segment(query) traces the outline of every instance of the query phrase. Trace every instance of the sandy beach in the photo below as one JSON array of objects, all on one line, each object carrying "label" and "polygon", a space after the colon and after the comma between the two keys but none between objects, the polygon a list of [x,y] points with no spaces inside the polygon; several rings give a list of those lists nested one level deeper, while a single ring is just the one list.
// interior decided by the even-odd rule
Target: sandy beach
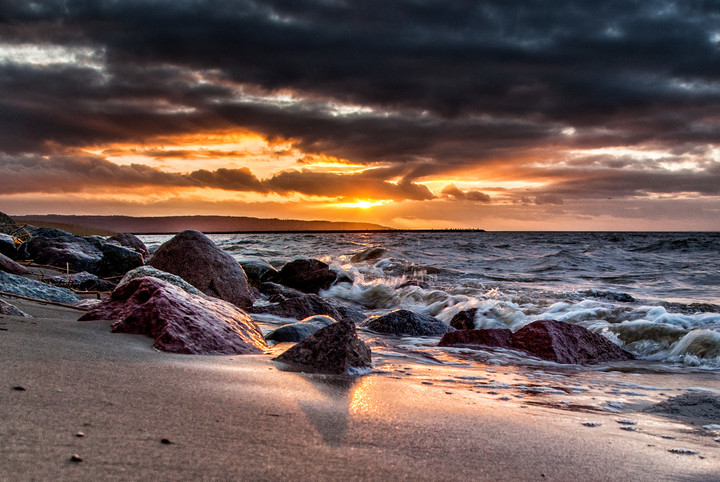
[{"label": "sandy beach", "polygon": [[[237,356],[184,356],[153,351],[150,338],[109,332],[109,322],[76,322],[79,311],[13,299],[13,303],[36,318],[4,317],[0,320],[1,405],[3,410],[0,428],[0,480],[572,480],[713,480],[720,476],[720,444],[699,427],[707,421],[677,420],[644,413],[606,413],[556,409],[550,402],[500,399],[453,382],[443,367],[384,365],[376,373],[353,378],[282,371],[267,355]],[[619,418],[636,420],[635,432],[620,430]],[[699,377],[682,383],[713,384],[713,377]],[[669,452],[678,448],[697,452],[689,455]],[[499,367],[508,376],[513,376],[513,367]],[[74,454],[83,460],[71,461]]]}]

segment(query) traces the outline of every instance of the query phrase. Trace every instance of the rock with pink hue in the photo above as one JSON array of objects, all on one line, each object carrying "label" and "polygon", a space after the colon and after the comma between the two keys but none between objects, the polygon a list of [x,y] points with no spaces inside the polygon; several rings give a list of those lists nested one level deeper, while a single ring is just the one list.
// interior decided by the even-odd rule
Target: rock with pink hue
[{"label": "rock with pink hue", "polygon": [[274,360],[295,366],[301,369],[308,369],[319,372],[335,374],[351,374],[353,370],[371,367],[371,351],[357,336],[355,325],[350,322],[337,322],[322,328],[289,349]]},{"label": "rock with pink hue", "polygon": [[300,296],[284,299],[272,305],[248,307],[248,311],[255,313],[265,313],[270,314],[284,318],[293,318],[299,320],[316,315],[327,315],[339,321],[345,318],[335,307],[322,297],[312,294]]},{"label": "rock with pink hue", "polygon": [[459,330],[472,330],[475,328],[475,324],[474,319],[477,312],[477,308],[473,308],[461,311],[454,316],[450,322],[450,326]]},{"label": "rock with pink hue", "polygon": [[177,275],[207,295],[222,299],[242,308],[251,306],[255,297],[248,284],[247,278],[243,270],[233,257],[219,248],[206,236],[198,231],[192,230],[187,230],[178,234],[158,248],[150,259],[147,264],[160,270]]},{"label": "rock with pink hue", "polygon": [[493,347],[511,348],[512,331],[508,329],[460,329],[458,330],[449,332],[443,335],[438,345],[448,347],[452,346],[477,345]]},{"label": "rock with pink hue", "polygon": [[24,275],[30,273],[27,269],[10,258],[0,253],[0,270],[9,273],[19,275]]},{"label": "rock with pink hue", "polygon": [[186,354],[226,354],[231,355],[260,353],[268,347],[257,325],[250,319],[249,315],[234,305],[218,299],[193,295],[176,286],[156,278],[145,277],[135,279],[116,288],[108,299],[82,316],[80,321],[97,320],[115,320],[111,328],[113,332],[145,334],[155,339],[154,347],[162,351]]},{"label": "rock with pink hue", "polygon": [[145,244],[136,236],[132,234],[128,233],[119,233],[107,239],[107,242],[114,242],[124,247],[130,248],[142,255],[144,257],[148,255],[149,251]]},{"label": "rock with pink hue", "polygon": [[335,282],[338,277],[336,273],[329,269],[329,265],[317,259],[297,259],[284,265],[273,280],[290,287],[308,293],[317,293],[321,290],[327,289]]},{"label": "rock with pink hue", "polygon": [[527,325],[513,334],[511,346],[513,349],[525,351],[540,358],[558,363],[575,364],[592,363],[633,359],[633,355],[624,350],[601,335],[592,332],[580,326],[553,320],[538,320]]}]

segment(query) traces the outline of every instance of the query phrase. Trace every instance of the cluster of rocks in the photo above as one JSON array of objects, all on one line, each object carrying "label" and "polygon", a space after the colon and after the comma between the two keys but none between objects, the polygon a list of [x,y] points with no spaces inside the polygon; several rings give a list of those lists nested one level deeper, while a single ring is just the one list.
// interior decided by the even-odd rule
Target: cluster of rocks
[{"label": "cluster of rocks", "polygon": [[[178,234],[158,248],[150,257],[147,247],[134,235],[124,234],[105,239],[98,236],[78,236],[55,229],[29,229],[29,238],[19,251],[11,235],[12,247],[0,237],[0,289],[70,303],[80,300],[71,290],[28,279],[26,269],[15,260],[31,258],[35,263],[73,270],[72,274],[50,278],[48,282],[81,290],[114,288],[110,296],[89,310],[80,320],[112,320],[111,331],[144,334],[154,338],[154,347],[163,351],[190,354],[244,354],[261,353],[268,349],[267,341],[296,343],[275,360],[279,362],[329,373],[344,373],[372,366],[370,349],[358,338],[356,327],[389,336],[442,337],[441,346],[486,346],[516,349],[562,363],[581,363],[631,358],[628,354],[604,338],[579,327],[555,321],[536,322],[514,333],[509,330],[472,330],[474,313],[464,313],[449,325],[430,316],[401,309],[379,316],[366,317],[362,311],[318,295],[336,283],[353,282],[346,275],[333,271],[327,264],[315,259],[300,259],[289,262],[277,269],[263,260],[255,259],[236,261],[199,231],[189,230]],[[300,321],[286,325],[264,336],[248,313],[263,314]],[[374,248],[358,255],[362,261],[383,255],[382,248]],[[116,286],[104,278],[123,277]],[[601,347],[602,353],[592,352],[592,347]]]}]

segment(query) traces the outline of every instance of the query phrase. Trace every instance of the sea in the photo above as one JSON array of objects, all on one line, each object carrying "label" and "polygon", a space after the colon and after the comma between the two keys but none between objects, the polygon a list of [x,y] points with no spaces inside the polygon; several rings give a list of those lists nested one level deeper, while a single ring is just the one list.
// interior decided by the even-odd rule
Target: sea
[{"label": "sea", "polygon": [[[535,320],[552,319],[579,325],[602,335],[634,354],[649,369],[717,370],[720,366],[720,232],[523,232],[433,231],[427,232],[262,233],[212,234],[209,238],[239,261],[260,257],[279,269],[286,262],[301,258],[317,258],[329,264],[332,269],[351,278],[354,282],[338,284],[319,294],[374,315],[402,308],[430,315],[448,323],[458,312],[476,307],[475,328],[508,328],[515,331]],[[503,350],[471,351],[437,347],[437,338],[406,338],[390,342],[365,335],[376,353],[389,358],[398,357],[429,363],[463,364],[471,361],[495,364],[544,364],[525,355]],[[259,323],[265,332],[293,320],[257,315]],[[142,236],[148,247],[158,246],[171,236]]]}]

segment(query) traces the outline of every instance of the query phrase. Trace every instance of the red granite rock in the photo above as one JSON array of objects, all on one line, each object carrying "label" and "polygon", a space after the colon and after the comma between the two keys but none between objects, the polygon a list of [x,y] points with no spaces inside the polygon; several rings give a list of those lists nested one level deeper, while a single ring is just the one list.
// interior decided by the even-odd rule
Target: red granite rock
[{"label": "red granite rock", "polygon": [[243,270],[237,262],[228,254],[215,245],[208,237],[198,231],[188,230],[180,233],[159,247],[150,259],[147,264],[155,268],[179,276],[205,294],[224,300],[244,308],[252,305],[254,297],[253,292],[249,287],[247,278]]},{"label": "red granite rock", "polygon": [[5,255],[0,254],[0,271],[4,271],[12,274],[23,275],[30,273],[26,268]]},{"label": "red granite rock", "polygon": [[524,351],[543,359],[559,363],[574,364],[591,363],[633,359],[633,355],[624,350],[601,335],[592,332],[580,326],[553,320],[538,320],[527,325],[516,332],[512,336],[512,348]]},{"label": "red granite rock", "polygon": [[262,352],[267,346],[260,330],[245,312],[234,305],[218,299],[193,295],[167,282],[151,277],[133,279],[114,290],[111,297],[81,317],[80,321],[97,320],[115,320],[111,328],[113,332],[145,334],[155,339],[154,348],[163,351],[187,354],[250,354]]},{"label": "red granite rock", "polygon": [[476,345],[507,348],[511,348],[512,331],[508,329],[462,329],[445,333],[437,346]]},{"label": "red granite rock", "polygon": [[371,351],[357,336],[355,325],[350,322],[338,322],[325,327],[299,342],[279,356],[275,360],[302,368],[308,368],[319,372],[335,374],[346,374],[352,369],[371,367]]}]

